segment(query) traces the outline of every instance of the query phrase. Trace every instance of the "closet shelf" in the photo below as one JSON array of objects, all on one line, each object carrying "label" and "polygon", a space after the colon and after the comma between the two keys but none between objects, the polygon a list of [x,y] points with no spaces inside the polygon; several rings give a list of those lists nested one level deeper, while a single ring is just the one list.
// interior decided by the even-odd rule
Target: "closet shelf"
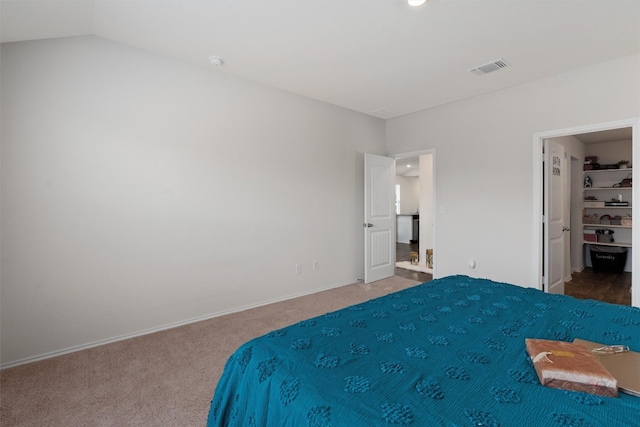
[{"label": "closet shelf", "polygon": [[[584,176],[590,176],[592,182],[592,186],[583,188],[585,195],[604,200],[591,200],[591,202],[599,202],[603,204],[617,194],[624,195],[620,197],[629,202],[629,206],[583,206],[583,210],[584,216],[595,216],[600,217],[607,214],[610,216],[624,216],[631,215],[633,211],[632,203],[633,193],[630,191],[633,187],[613,187],[620,184],[624,178],[630,177],[632,171],[631,167],[626,169],[605,169],[584,171]],[[615,230],[614,239],[619,240],[607,243],[603,242],[596,242],[584,240],[582,244],[591,245],[631,248],[631,234],[632,226],[628,225],[618,225],[595,223],[583,223],[582,227],[585,232],[590,229],[591,233],[596,229],[608,229]]]},{"label": "closet shelf", "polygon": [[613,209],[628,209],[626,210],[632,209],[632,206],[609,206],[593,207],[583,206],[583,209],[597,210],[604,209],[608,209],[606,210]]},{"label": "closet shelf", "polygon": [[584,222],[583,227],[587,228],[615,228],[628,229],[632,229],[632,226],[623,225],[619,225],[599,224],[589,224],[585,223]]},{"label": "closet shelf", "polygon": [[632,248],[632,243],[616,242],[607,243],[603,242],[597,242],[583,241],[583,244],[590,245],[604,246],[621,247]]},{"label": "closet shelf", "polygon": [[628,190],[632,190],[632,187],[586,187],[585,186],[584,191],[598,191],[609,190],[618,191],[623,190],[621,191]]}]

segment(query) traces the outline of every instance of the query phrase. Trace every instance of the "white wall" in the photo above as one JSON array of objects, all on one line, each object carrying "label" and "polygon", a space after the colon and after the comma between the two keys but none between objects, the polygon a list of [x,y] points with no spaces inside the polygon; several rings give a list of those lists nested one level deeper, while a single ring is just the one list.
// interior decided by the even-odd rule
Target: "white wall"
[{"label": "white wall", "polygon": [[[460,273],[532,286],[533,133],[640,116],[640,54],[618,59],[528,84],[389,120],[386,126],[381,120],[94,37],[75,38],[3,44],[1,56],[1,286],[0,291],[1,361],[4,365],[73,348],[355,281],[363,272],[362,221],[362,151],[390,155],[437,148],[436,179],[437,231],[438,277]],[[320,259],[320,271],[311,271],[312,259]],[[294,275],[294,264],[303,264],[303,275]],[[477,259],[477,270],[469,271],[468,260]]]},{"label": "white wall", "polygon": [[[387,144],[390,154],[403,153],[432,148],[436,148],[436,206],[445,212],[437,215],[437,275],[466,274],[535,287],[532,278],[537,274],[533,244],[533,137],[535,133],[624,119],[640,116],[640,55],[632,55],[523,85],[426,110],[387,121]],[[471,271],[467,265],[470,259],[477,259],[477,268]],[[499,78],[501,70],[489,78]]]},{"label": "white wall", "polygon": [[[95,37],[73,38],[3,44],[1,60],[2,117],[1,296],[1,362],[8,364],[258,304],[353,282],[363,275],[363,239],[362,152],[384,154],[384,121]],[[311,271],[314,258],[320,261],[320,271]],[[302,275],[295,275],[295,263],[302,263]]]},{"label": "white wall", "polygon": [[418,211],[420,204],[420,177],[412,177],[396,176],[396,185],[400,185],[400,214],[414,214]]},{"label": "white wall", "polygon": [[420,261],[426,265],[426,249],[433,249],[434,238],[433,234],[434,216],[434,193],[433,170],[433,154],[420,155],[420,239],[419,241]]}]

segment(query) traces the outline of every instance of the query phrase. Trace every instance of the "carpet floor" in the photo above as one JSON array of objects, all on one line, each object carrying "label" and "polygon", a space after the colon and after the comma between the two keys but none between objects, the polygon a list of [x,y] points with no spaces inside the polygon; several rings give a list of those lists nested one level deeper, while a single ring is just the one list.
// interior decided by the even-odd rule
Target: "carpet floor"
[{"label": "carpet floor", "polygon": [[395,276],[369,284],[358,283],[191,324],[0,371],[0,426],[204,426],[206,422],[210,401],[227,359],[243,342],[300,321],[413,286],[420,282]]}]

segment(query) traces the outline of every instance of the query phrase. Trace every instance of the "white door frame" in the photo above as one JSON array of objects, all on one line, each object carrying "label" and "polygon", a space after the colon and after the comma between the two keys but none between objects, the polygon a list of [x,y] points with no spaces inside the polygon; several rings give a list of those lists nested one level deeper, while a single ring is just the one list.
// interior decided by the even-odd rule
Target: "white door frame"
[{"label": "white door frame", "polygon": [[437,258],[439,251],[437,251],[437,226],[436,203],[437,199],[436,195],[437,191],[436,178],[436,149],[428,149],[409,152],[405,152],[393,155],[392,157],[397,161],[400,159],[412,157],[418,157],[422,155],[432,155],[433,167],[432,171],[433,189],[433,209],[432,213],[433,223],[433,248],[434,252],[433,263],[433,270],[432,277],[437,279]]},{"label": "white door frame", "polygon": [[[542,211],[543,204],[542,155],[542,148],[544,139],[629,127],[632,127],[632,165],[640,165],[640,117],[571,128],[561,129],[537,133],[533,134],[533,235],[532,244],[533,248],[532,284],[538,289],[542,290],[543,242]],[[632,306],[640,307],[640,270],[636,271],[636,268],[640,268],[640,234],[638,227],[632,227],[632,247],[636,248],[632,253]],[[632,190],[632,196],[634,201],[640,200],[640,185],[635,185]],[[640,182],[640,167],[634,167],[632,174],[633,182]]]}]

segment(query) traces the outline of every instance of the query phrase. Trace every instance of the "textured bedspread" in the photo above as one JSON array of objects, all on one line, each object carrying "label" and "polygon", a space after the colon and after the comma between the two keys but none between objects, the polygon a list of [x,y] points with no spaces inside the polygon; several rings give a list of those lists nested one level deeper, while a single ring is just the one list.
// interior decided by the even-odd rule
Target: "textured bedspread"
[{"label": "textured bedspread", "polygon": [[208,426],[379,426],[391,424],[425,426],[554,426],[562,427],[640,426],[640,398],[621,393],[617,399],[541,386],[525,349],[525,337],[567,341],[579,338],[609,344],[623,344],[640,352],[640,309],[543,293],[537,290],[463,276],[453,276],[437,280],[289,326],[248,342],[239,348],[229,359],[212,401]]}]

